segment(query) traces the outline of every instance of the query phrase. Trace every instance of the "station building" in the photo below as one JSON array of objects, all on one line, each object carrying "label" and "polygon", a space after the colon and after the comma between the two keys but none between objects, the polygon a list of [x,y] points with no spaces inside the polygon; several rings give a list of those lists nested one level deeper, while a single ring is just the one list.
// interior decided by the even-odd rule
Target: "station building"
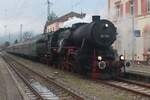
[{"label": "station building", "polygon": [[57,18],[57,19],[47,22],[46,23],[44,31],[44,33],[53,32],[57,31],[58,29],[62,28],[62,27],[64,23],[65,22],[70,19],[74,17],[81,18],[82,18],[86,15],[82,13],[80,14],[75,12],[71,12],[69,13],[68,13],[62,16]]},{"label": "station building", "polygon": [[127,59],[132,59],[140,61],[144,61],[148,59],[150,54],[150,0],[108,0],[108,13],[110,17],[111,20],[117,25],[118,31],[118,38],[115,44],[115,48],[117,49],[120,54],[124,54]]}]

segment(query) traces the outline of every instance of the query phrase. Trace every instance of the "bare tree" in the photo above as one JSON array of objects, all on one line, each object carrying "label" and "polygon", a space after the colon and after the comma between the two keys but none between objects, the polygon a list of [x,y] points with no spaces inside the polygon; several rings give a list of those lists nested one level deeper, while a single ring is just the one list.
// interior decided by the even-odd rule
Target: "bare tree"
[{"label": "bare tree", "polygon": [[57,19],[57,14],[56,16],[55,12],[52,11],[48,17],[48,21],[51,21]]},{"label": "bare tree", "polygon": [[23,35],[23,39],[24,41],[28,40],[32,38],[33,34],[32,32],[24,32]]},{"label": "bare tree", "polygon": [[10,44],[9,40],[8,42],[7,40],[4,44],[5,47],[8,47]]},{"label": "bare tree", "polygon": [[14,42],[14,44],[17,44],[18,42],[17,38]]}]

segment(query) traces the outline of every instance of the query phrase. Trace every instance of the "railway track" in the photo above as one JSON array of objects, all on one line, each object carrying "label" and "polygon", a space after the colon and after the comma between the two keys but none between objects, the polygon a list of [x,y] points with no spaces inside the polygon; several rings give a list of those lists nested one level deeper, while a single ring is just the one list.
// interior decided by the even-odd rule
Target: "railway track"
[{"label": "railway track", "polygon": [[[72,90],[68,88],[64,88],[64,86],[59,83],[55,82],[55,80],[51,77],[44,76],[40,73],[38,73],[32,70],[25,66],[13,59],[5,55],[6,56],[3,56],[4,59],[15,72],[24,82],[27,86],[25,90],[27,95],[29,95],[30,96],[32,100],[85,100],[81,96],[73,92],[72,91]],[[45,83],[43,83],[44,85],[41,84],[41,81]],[[46,86],[46,87],[43,86],[47,85]]]},{"label": "railway track", "polygon": [[148,73],[141,72],[137,71],[129,71],[125,73],[124,76],[124,77],[128,79],[135,80],[147,83],[150,83],[150,77]]},{"label": "railway track", "polygon": [[[33,88],[28,80],[19,72],[12,66],[14,65],[11,65],[11,64],[7,62],[10,66],[9,69],[14,71],[21,79],[24,83],[26,87],[25,88],[25,92],[29,98],[29,99],[34,100],[39,100],[37,99],[41,100],[45,100],[44,99],[40,94],[39,92],[34,89],[36,88]],[[5,59],[5,61],[6,61],[6,60]]]},{"label": "railway track", "polygon": [[[56,94],[56,96],[60,97],[59,100],[61,97],[61,100],[83,100],[83,97],[77,94],[73,94],[75,93],[69,90],[71,89],[68,89],[64,88],[61,84],[57,83],[53,77],[44,76],[40,73],[35,72],[31,69],[23,65],[15,60],[11,58],[8,59],[10,60],[6,60],[9,58],[5,57],[4,57],[6,61],[8,61],[8,63],[12,62],[14,63],[10,65],[21,66],[23,66],[20,68],[25,68],[24,71],[27,70],[29,70],[33,75],[33,73],[42,78],[49,83],[50,90],[55,94]],[[129,91],[138,95],[140,95],[146,97],[150,97],[150,85],[148,84],[138,82],[125,79],[119,78],[117,80],[105,81],[97,81],[108,85],[109,85],[113,87],[114,87],[124,90]],[[52,100],[54,100],[53,98]],[[30,92],[29,93],[30,95]]]},{"label": "railway track", "polygon": [[126,79],[121,78],[117,78],[119,79],[108,81],[98,81],[100,82],[111,86],[114,87],[124,90],[134,93],[138,95],[145,96],[146,97],[150,97],[150,85],[148,84],[139,82]]}]

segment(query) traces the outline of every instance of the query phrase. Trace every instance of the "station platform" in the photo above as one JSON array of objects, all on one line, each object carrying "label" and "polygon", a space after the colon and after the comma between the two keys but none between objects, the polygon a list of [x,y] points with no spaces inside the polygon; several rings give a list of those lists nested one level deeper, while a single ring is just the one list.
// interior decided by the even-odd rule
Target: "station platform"
[{"label": "station platform", "polygon": [[2,58],[0,55],[0,100],[23,100],[23,99],[17,87],[17,86],[11,76],[11,75],[8,70],[8,66]]},{"label": "station platform", "polygon": [[131,73],[132,73],[135,74],[133,73],[138,74],[146,76],[149,76],[150,78],[150,65],[146,65],[138,64],[140,65],[135,64],[137,65],[133,65],[130,67],[126,68],[126,72]]}]

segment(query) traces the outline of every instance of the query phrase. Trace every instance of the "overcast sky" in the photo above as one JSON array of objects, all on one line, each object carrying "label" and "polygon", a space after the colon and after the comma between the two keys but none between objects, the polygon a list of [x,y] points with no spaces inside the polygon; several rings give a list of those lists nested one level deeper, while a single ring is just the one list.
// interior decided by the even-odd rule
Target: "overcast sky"
[{"label": "overcast sky", "polygon": [[[44,30],[43,29],[46,19],[47,13],[47,0],[0,0],[0,36],[4,35],[5,30],[4,26],[7,26],[7,32],[5,33],[9,33],[8,32],[12,34],[14,33],[18,33],[20,24],[23,24],[23,31],[32,31],[36,33],[40,33]],[[91,13],[100,13],[104,14],[104,12],[107,12],[107,0],[49,0],[54,3],[53,4],[51,8],[58,16],[60,16],[67,13],[71,11],[75,11],[80,13],[82,10],[82,12]]]}]

